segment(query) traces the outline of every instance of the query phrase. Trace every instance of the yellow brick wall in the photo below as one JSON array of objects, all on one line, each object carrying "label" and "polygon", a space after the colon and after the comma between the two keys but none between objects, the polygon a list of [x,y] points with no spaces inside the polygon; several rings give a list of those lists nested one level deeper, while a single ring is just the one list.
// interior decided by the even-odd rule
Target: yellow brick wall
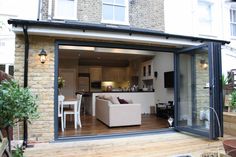
[{"label": "yellow brick wall", "polygon": [[236,136],[236,113],[228,112],[224,112],[223,115],[224,115],[223,120],[224,118],[224,134],[235,136]]},{"label": "yellow brick wall", "polygon": [[[28,133],[29,131],[29,141],[38,141],[42,142],[47,141],[52,141],[54,138],[54,38],[35,36],[29,36],[29,53],[28,86],[31,90],[37,97],[38,110],[40,115],[39,119],[32,121],[32,124],[29,124]],[[24,65],[24,39],[22,35],[16,35],[16,39],[15,62],[15,73],[14,75],[15,79],[19,81],[23,87]],[[38,54],[43,47],[47,53],[47,60],[45,64],[41,64],[39,58]],[[16,135],[16,128],[15,133]]]}]

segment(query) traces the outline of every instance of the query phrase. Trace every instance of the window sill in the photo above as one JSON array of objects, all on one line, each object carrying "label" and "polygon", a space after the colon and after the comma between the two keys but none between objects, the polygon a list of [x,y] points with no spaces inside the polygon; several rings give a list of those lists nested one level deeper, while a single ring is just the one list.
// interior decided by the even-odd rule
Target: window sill
[{"label": "window sill", "polygon": [[53,19],[56,20],[79,20],[76,18],[66,17],[54,16]]},{"label": "window sill", "polygon": [[214,38],[218,38],[218,36],[216,35],[211,34],[207,34],[199,33],[198,35],[201,37],[205,37]]},{"label": "window sill", "polygon": [[232,40],[236,40],[236,36],[231,36],[230,39]]}]

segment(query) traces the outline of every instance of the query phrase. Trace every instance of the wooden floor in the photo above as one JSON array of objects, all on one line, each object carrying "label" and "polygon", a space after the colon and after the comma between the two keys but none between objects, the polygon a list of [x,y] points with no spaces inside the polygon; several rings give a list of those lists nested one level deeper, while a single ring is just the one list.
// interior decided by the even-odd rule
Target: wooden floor
[{"label": "wooden floor", "polygon": [[49,143],[42,143],[34,144],[34,148],[27,148],[24,155],[26,157],[176,157],[182,155],[191,155],[191,157],[203,157],[202,154],[205,153],[213,152],[217,153],[219,151],[224,153],[221,140],[213,141],[203,137],[195,136],[174,132],[166,132],[161,134],[141,135],[133,137],[107,139],[80,141],[63,142]]},{"label": "wooden floor", "polygon": [[110,128],[94,117],[86,115],[81,116],[82,128],[75,129],[73,121],[69,121],[67,122],[67,126],[64,132],[64,134],[61,130],[61,128],[59,128],[59,137],[63,137],[80,136],[100,135],[104,135],[122,133],[138,132],[143,131],[149,131],[156,130],[164,128],[168,128],[168,124],[167,119],[165,119],[159,118],[154,115],[142,115],[142,125],[138,126],[117,127]]}]

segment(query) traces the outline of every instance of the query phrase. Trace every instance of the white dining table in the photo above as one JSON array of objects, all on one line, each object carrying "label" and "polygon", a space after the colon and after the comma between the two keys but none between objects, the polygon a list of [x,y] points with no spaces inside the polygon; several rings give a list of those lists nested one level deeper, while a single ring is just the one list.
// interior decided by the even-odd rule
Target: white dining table
[{"label": "white dining table", "polygon": [[69,100],[65,100],[63,104],[64,108],[66,106],[73,106],[74,110],[74,124],[76,130],[77,128],[78,117],[76,113],[77,113],[77,100],[75,99],[67,99]]}]

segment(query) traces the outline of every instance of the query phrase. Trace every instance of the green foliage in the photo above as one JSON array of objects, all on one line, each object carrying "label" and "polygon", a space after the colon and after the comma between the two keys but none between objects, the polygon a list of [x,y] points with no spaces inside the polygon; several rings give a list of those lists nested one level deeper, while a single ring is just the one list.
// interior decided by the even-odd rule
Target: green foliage
[{"label": "green foliage", "polygon": [[222,85],[224,88],[227,83],[228,85],[229,79],[229,78],[223,75],[222,76]]},{"label": "green foliage", "polygon": [[231,94],[231,106],[234,108],[236,108],[236,90],[234,90]]},{"label": "green foliage", "polygon": [[29,89],[20,87],[18,83],[13,80],[9,80],[11,81],[3,81],[0,85],[0,128],[5,128],[11,126],[20,121],[23,121],[24,119],[29,120],[34,119],[38,117],[37,106],[35,100],[36,100]]},{"label": "green foliage", "polygon": [[15,150],[12,151],[12,157],[23,157],[23,152],[24,152],[22,147],[17,146]]},{"label": "green foliage", "polygon": [[58,87],[59,89],[63,88],[65,84],[65,80],[61,77],[58,77]]}]

